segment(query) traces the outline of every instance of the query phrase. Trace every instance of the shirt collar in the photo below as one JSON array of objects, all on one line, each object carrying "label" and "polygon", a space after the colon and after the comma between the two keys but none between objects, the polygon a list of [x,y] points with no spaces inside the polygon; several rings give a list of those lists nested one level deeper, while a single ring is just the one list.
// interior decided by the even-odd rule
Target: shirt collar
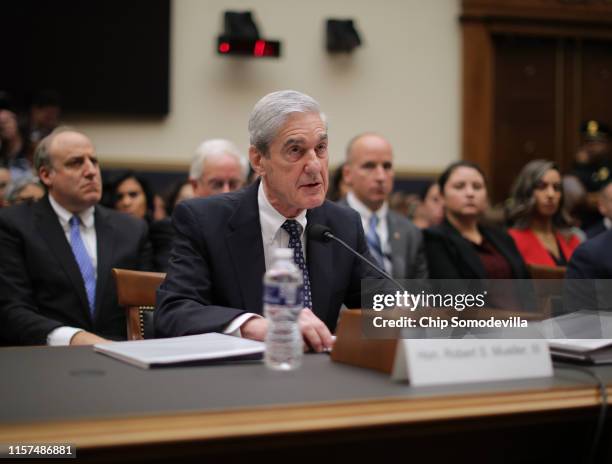
[{"label": "shirt collar", "polygon": [[[55,200],[50,193],[48,196],[51,206],[58,217],[63,228],[69,227],[69,222],[71,218],[74,214],[69,211],[62,206]],[[77,215],[80,219],[81,223],[85,228],[89,228],[93,227],[94,223],[94,216],[95,206],[91,206]]]},{"label": "shirt collar", "polygon": [[612,227],[612,220],[610,218],[606,217],[604,217],[603,221],[605,229],[611,229]]},{"label": "shirt collar", "polygon": [[[262,231],[262,235],[266,243],[271,243],[276,237],[282,225],[289,218],[286,218],[273,207],[268,200],[263,187],[263,179],[258,188],[258,203],[260,219],[260,223]],[[296,220],[302,227],[302,236],[303,236],[307,223],[306,214],[306,210],[303,210],[299,215],[292,219]]]},{"label": "shirt collar", "polygon": [[385,201],[381,207],[376,211],[372,211],[361,201],[357,197],[352,191],[349,191],[346,198],[348,203],[350,207],[357,211],[363,219],[364,218],[367,222],[374,213],[378,217],[379,221],[383,221],[386,216],[388,211],[388,203]]}]

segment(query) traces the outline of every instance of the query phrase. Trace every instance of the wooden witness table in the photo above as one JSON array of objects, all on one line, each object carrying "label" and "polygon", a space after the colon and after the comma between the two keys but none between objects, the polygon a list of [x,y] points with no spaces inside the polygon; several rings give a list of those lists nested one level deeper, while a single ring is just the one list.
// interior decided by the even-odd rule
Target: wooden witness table
[{"label": "wooden witness table", "polygon": [[[392,382],[388,375],[332,362],[327,355],[306,355],[301,369],[291,373],[269,372],[260,362],[143,370],[93,352],[91,348],[0,348],[1,387],[0,444],[69,443],[77,447],[77,458],[95,461],[125,461],[170,462],[209,459],[236,462],[259,457],[274,461],[292,458],[316,459],[325,456],[355,457],[360,460],[388,458],[398,453],[429,462],[547,462],[578,462],[588,452],[599,411],[599,393],[592,378],[581,372],[557,368],[555,378],[422,388]],[[607,384],[612,385],[612,367],[594,369]],[[605,426],[603,453],[610,453],[610,427]]]}]

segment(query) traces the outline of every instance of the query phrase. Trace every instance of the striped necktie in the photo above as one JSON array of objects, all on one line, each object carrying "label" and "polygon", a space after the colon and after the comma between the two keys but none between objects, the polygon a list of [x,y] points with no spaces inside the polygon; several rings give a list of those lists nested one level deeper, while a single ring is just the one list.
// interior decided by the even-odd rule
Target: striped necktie
[{"label": "striped necktie", "polygon": [[366,235],[366,238],[370,252],[377,263],[381,268],[381,269],[385,269],[384,262],[384,254],[382,248],[381,241],[376,228],[378,224],[379,220],[378,216],[376,214],[372,214],[369,221],[368,228]]},{"label": "striped necktie", "polygon": [[69,222],[70,226],[70,240],[73,253],[79,267],[85,286],[90,312],[93,317],[95,307],[96,281],[95,271],[90,257],[88,254],[80,233],[80,220],[76,215],[71,217]]}]

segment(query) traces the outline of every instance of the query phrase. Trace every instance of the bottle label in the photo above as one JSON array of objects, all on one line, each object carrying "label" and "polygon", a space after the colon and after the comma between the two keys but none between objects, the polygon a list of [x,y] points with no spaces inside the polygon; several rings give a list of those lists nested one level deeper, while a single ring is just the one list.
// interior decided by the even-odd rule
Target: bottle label
[{"label": "bottle label", "polygon": [[280,285],[264,285],[264,297],[263,299],[265,304],[295,306],[303,306],[303,285],[288,285],[284,286]]}]

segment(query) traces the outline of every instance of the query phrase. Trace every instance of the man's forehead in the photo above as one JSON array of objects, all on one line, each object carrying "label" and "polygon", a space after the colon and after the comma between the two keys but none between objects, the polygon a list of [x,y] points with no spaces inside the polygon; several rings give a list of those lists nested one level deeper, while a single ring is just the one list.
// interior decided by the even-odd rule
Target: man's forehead
[{"label": "man's forehead", "polygon": [[84,135],[77,132],[67,131],[55,135],[51,141],[49,148],[49,152],[53,154],[61,154],[68,155],[77,152],[86,152],[93,153],[93,145],[89,138]]},{"label": "man's forehead", "polygon": [[241,170],[242,167],[240,162],[235,156],[225,153],[218,155],[214,156],[210,156],[204,160],[203,166],[204,168],[203,170],[204,174],[212,171],[229,168]]}]

